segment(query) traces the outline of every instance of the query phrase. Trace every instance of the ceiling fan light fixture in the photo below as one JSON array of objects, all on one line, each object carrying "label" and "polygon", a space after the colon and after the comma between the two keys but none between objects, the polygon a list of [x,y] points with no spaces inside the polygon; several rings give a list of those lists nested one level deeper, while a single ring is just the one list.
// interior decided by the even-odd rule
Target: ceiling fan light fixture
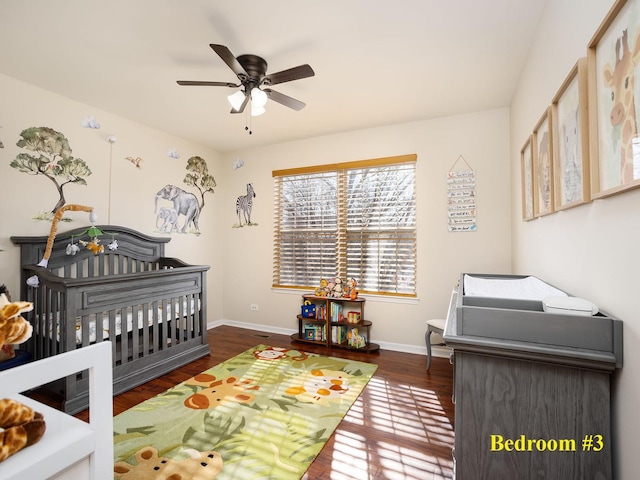
[{"label": "ceiling fan light fixture", "polygon": [[257,87],[254,87],[251,91],[251,97],[252,107],[258,108],[262,108],[266,105],[268,98],[267,94],[263,91]]},{"label": "ceiling fan light fixture", "polygon": [[265,111],[266,111],[264,107],[256,107],[256,106],[252,104],[251,109],[251,116],[259,116],[265,113]]},{"label": "ceiling fan light fixture", "polygon": [[243,103],[245,98],[245,95],[243,91],[240,90],[227,97],[229,102],[234,110],[239,110]]},{"label": "ceiling fan light fixture", "polygon": [[[233,88],[240,88],[240,90],[228,96],[228,100],[232,107],[231,114],[238,114],[246,111],[248,119],[252,116],[258,116],[265,113],[265,106],[268,99],[297,111],[305,107],[305,103],[271,89],[271,86],[315,76],[315,73],[308,63],[267,75],[267,62],[262,58],[256,55],[246,54],[236,57],[226,46],[217,44],[209,44],[212,49],[233,72],[240,83],[209,81],[178,80],[177,83],[182,86],[219,86]],[[245,110],[251,99],[251,111]],[[244,128],[251,134],[249,127]],[[262,90],[260,86],[266,87]]]}]

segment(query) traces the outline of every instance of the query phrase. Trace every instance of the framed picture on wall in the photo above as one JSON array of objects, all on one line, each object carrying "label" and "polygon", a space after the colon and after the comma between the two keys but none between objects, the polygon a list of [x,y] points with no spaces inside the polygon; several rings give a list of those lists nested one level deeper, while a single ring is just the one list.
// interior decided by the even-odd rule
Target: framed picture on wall
[{"label": "framed picture on wall", "polygon": [[638,118],[640,120],[640,0],[617,0],[612,7],[589,44],[588,53],[589,85],[591,181],[591,196],[595,198],[604,197],[622,192],[630,189],[640,187],[640,143]]},{"label": "framed picture on wall", "polygon": [[522,196],[522,219],[526,221],[530,220],[534,218],[534,188],[533,165],[533,146],[532,137],[530,136],[525,143],[521,150],[521,184]]},{"label": "framed picture on wall", "polygon": [[556,94],[551,105],[554,182],[554,207],[556,211],[585,203],[590,201],[590,189],[588,115],[587,61],[586,57],[578,60]]},{"label": "framed picture on wall", "polygon": [[533,135],[533,163],[534,189],[534,216],[543,216],[554,212],[553,150],[552,149],[550,106],[544,113],[535,127]]}]

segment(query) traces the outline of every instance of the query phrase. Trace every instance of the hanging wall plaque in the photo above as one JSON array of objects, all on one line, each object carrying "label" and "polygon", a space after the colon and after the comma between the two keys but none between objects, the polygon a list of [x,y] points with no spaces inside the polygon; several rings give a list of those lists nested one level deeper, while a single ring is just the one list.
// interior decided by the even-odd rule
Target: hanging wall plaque
[{"label": "hanging wall plaque", "polygon": [[[460,155],[447,174],[448,217],[448,230],[451,232],[458,232],[473,231],[477,230],[476,217],[475,175],[474,171],[462,156]],[[467,168],[461,169],[456,169],[456,165],[461,159]]]}]

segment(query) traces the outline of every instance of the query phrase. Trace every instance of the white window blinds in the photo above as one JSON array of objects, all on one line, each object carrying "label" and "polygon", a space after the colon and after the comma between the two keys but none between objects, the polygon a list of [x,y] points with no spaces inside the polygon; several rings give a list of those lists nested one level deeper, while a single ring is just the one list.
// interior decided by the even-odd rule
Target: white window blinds
[{"label": "white window blinds", "polygon": [[321,278],[355,278],[358,282],[358,288],[361,292],[415,296],[416,260],[415,167],[416,155],[401,156],[273,172],[275,193],[275,227],[273,285],[279,287],[317,288]]}]

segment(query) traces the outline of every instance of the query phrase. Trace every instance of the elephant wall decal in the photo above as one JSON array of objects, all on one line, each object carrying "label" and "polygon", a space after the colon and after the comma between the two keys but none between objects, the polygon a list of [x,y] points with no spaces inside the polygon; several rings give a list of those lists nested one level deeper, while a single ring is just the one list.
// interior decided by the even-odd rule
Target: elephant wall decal
[{"label": "elephant wall decal", "polygon": [[174,185],[168,184],[156,193],[155,204],[154,214],[157,210],[158,200],[160,198],[173,202],[173,208],[177,213],[177,215],[185,215],[185,220],[181,230],[177,226],[177,218],[176,221],[176,228],[184,234],[191,224],[195,230],[199,232],[198,220],[200,212],[200,207],[196,196],[192,193],[186,191]]},{"label": "elephant wall decal", "polygon": [[161,219],[163,222],[159,229],[160,232],[166,232],[171,233],[175,230],[178,231],[178,213],[175,208],[165,207],[161,207],[157,213],[156,224],[156,228],[158,228],[158,224]]}]

